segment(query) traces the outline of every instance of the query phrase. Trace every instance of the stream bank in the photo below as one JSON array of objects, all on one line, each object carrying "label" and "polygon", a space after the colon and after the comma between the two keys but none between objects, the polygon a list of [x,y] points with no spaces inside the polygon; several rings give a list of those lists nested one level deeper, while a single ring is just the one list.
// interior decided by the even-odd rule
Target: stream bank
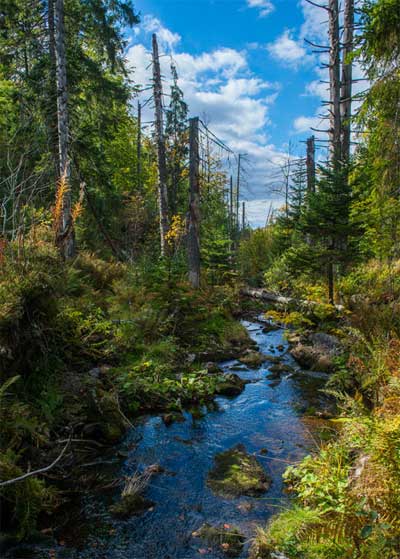
[{"label": "stream bank", "polygon": [[[239,557],[246,557],[250,541],[253,536],[257,525],[263,524],[289,501],[282,484],[282,475],[287,466],[301,460],[314,445],[314,425],[319,422],[315,419],[310,422],[303,419],[308,410],[314,410],[325,406],[325,399],[318,390],[325,382],[326,375],[301,371],[287,351],[288,345],[282,329],[265,332],[265,325],[257,322],[243,322],[252,339],[257,343],[260,352],[274,356],[276,361],[284,365],[280,373],[271,371],[276,362],[266,361],[253,367],[232,359],[219,364],[225,373],[234,373],[246,382],[243,392],[235,397],[218,396],[213,405],[183,413],[183,420],[167,425],[161,416],[147,416],[140,418],[107,464],[99,465],[96,470],[106,478],[126,478],[155,464],[160,465],[160,473],[152,477],[145,492],[145,498],[153,504],[143,514],[123,520],[114,518],[109,508],[119,500],[120,488],[109,488],[99,493],[89,493],[75,511],[66,516],[66,523],[55,532],[58,545],[20,546],[7,554],[8,558],[23,558],[66,557],[84,559],[116,559],[127,557],[137,559],[186,559],[206,556],[213,559],[226,555],[229,547],[207,543],[196,535],[203,525],[233,527],[244,535],[244,544]],[[222,496],[214,492],[206,481],[215,463],[215,456],[241,444],[248,454],[255,457],[271,481],[269,489],[256,496]]]}]

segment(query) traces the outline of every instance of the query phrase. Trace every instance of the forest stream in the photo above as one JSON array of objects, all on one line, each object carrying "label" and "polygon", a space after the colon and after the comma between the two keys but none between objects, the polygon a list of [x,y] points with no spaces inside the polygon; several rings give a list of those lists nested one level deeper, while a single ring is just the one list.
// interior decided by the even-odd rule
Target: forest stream
[{"label": "forest stream", "polygon": [[[274,378],[268,378],[271,362],[256,369],[244,366],[236,360],[220,364],[224,372],[233,371],[247,381],[244,391],[237,397],[217,397],[214,408],[203,411],[198,417],[185,412],[185,421],[166,426],[160,416],[148,416],[140,419],[117,450],[118,460],[110,465],[98,466],[117,477],[129,476],[154,464],[160,465],[163,471],[151,479],[144,496],[154,503],[144,514],[124,520],[116,520],[108,512],[111,502],[118,498],[119,492],[89,493],[75,514],[68,510],[69,522],[61,529],[60,546],[50,548],[22,546],[8,557],[70,557],[83,559],[191,559],[202,557],[213,559],[224,556],[223,550],[211,546],[196,536],[196,532],[204,523],[237,527],[245,537],[245,543],[240,557],[247,557],[249,543],[258,524],[264,526],[270,516],[280,511],[290,498],[285,493],[282,475],[287,466],[300,460],[315,444],[315,434],[323,422],[315,418],[307,420],[307,411],[319,409],[327,404],[319,389],[326,379],[325,375],[301,371],[287,351],[288,347],[282,328],[264,334],[262,323],[243,321],[244,325],[263,353],[278,355],[291,371]],[[213,466],[214,456],[241,443],[247,452],[254,455],[272,480],[269,490],[257,497],[224,498],[213,493],[207,484],[207,477]]]}]

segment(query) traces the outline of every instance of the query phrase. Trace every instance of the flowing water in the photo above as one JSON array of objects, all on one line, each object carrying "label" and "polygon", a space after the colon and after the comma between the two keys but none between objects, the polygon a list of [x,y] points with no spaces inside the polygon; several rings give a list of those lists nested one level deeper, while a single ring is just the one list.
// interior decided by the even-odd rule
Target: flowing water
[{"label": "flowing water", "polygon": [[[249,382],[242,393],[235,398],[217,397],[215,408],[196,419],[189,413],[185,414],[185,421],[166,426],[160,417],[154,416],[142,418],[120,447],[120,453],[124,458],[117,476],[128,476],[155,463],[161,465],[165,472],[152,477],[145,496],[154,502],[154,507],[143,514],[124,521],[115,520],[108,513],[109,501],[117,497],[97,494],[87,495],[84,506],[64,531],[65,546],[56,548],[52,557],[72,557],[82,559],[194,559],[200,557],[215,559],[222,554],[191,535],[204,523],[238,526],[249,542],[257,525],[265,525],[269,517],[287,504],[288,499],[283,490],[282,475],[287,466],[301,459],[315,443],[310,425],[302,419],[302,414],[310,407],[317,408],[323,404],[323,398],[318,390],[325,380],[323,376],[299,371],[282,375],[279,380],[269,380],[267,376],[270,362],[258,369],[244,368],[239,370],[237,360],[221,364],[225,371],[231,370]],[[230,499],[218,497],[207,487],[206,480],[216,454],[238,444],[243,443],[248,453],[254,453],[273,481],[270,489],[260,498],[245,497]],[[283,356],[283,362],[296,367],[288,352],[282,329],[263,334],[263,325],[255,322],[243,322],[251,336],[258,344],[261,352]],[[32,557],[50,557],[42,552],[37,549]],[[247,543],[240,557],[246,557],[248,549]]]}]

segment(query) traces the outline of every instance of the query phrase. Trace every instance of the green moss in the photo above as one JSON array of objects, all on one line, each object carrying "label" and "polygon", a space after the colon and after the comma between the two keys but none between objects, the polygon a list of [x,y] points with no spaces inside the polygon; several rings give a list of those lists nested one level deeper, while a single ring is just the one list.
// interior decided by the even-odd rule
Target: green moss
[{"label": "green moss", "polygon": [[209,473],[207,483],[215,493],[228,497],[233,497],[242,495],[253,496],[258,496],[266,491],[270,486],[271,480],[255,457],[247,453],[244,445],[238,445],[233,448],[216,455],[214,468]]}]

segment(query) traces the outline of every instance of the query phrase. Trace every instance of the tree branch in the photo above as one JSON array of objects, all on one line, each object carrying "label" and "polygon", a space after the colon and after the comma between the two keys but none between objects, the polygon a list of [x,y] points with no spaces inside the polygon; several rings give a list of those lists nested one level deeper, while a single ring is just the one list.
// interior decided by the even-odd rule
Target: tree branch
[{"label": "tree branch", "polygon": [[43,468],[29,472],[15,478],[0,482],[0,487],[4,487],[24,480],[30,477],[38,475],[46,472],[53,468],[62,458],[66,451],[71,441],[70,437],[57,458],[49,465]]}]

